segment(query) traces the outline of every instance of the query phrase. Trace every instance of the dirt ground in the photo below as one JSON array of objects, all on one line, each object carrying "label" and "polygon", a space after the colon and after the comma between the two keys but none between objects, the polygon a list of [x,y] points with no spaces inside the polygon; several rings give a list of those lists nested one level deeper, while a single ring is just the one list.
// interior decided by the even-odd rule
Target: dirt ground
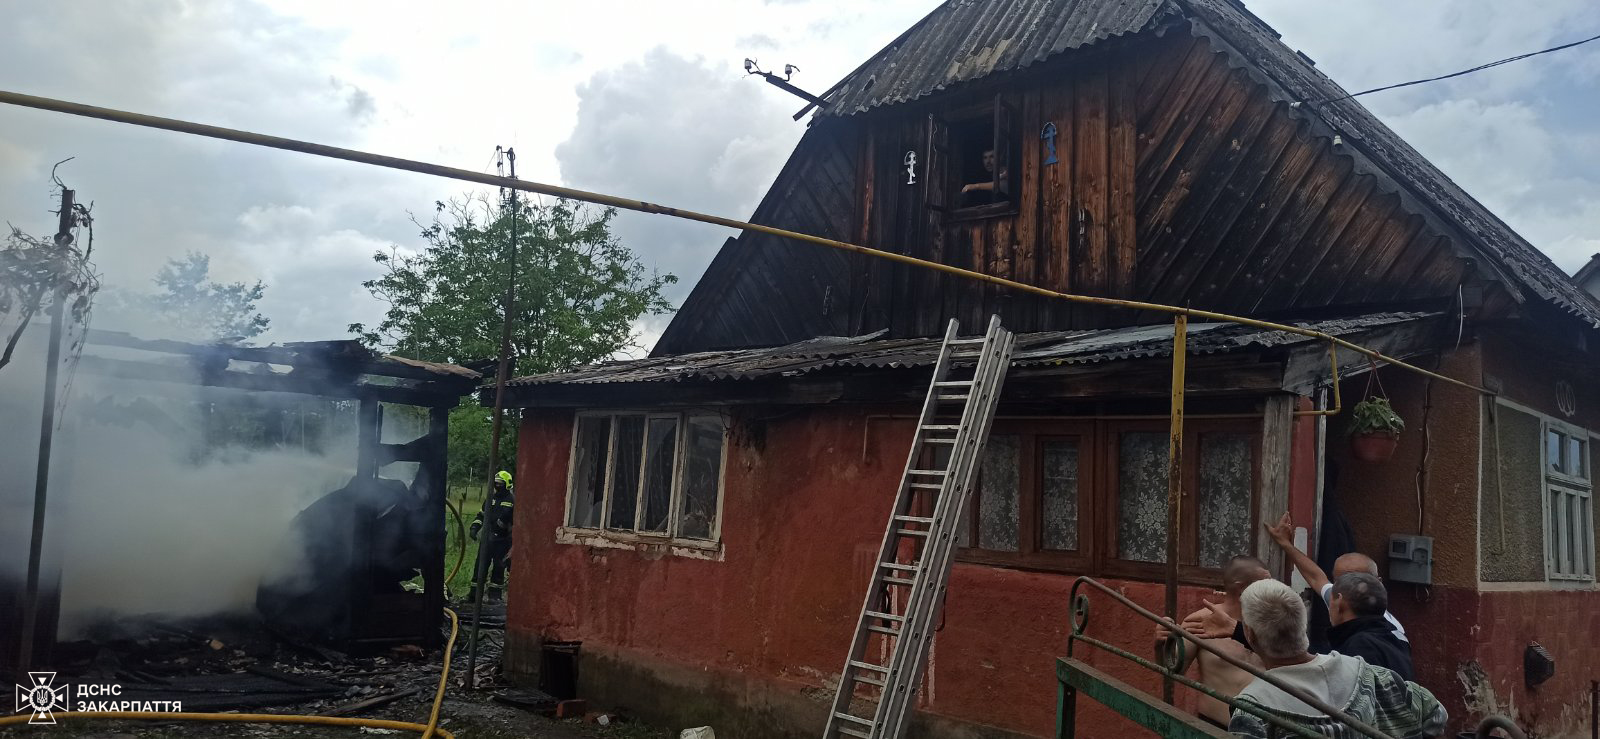
[{"label": "dirt ground", "polygon": [[[677,734],[620,719],[605,727],[579,719],[556,720],[491,701],[486,693],[467,694],[463,689],[452,689],[443,703],[440,725],[462,739],[669,739]],[[71,737],[75,739],[171,739],[220,736],[255,737],[318,737],[354,739],[389,735],[400,739],[415,733],[356,727],[329,727],[288,725],[64,720],[56,726],[10,727],[0,730],[0,736]],[[418,696],[359,715],[369,718],[426,723],[432,696]],[[297,713],[292,709],[260,711],[264,713]]]},{"label": "dirt ground", "polygon": [[[339,712],[344,716],[427,723],[444,655],[439,649],[360,656],[294,646],[251,625],[215,621],[181,626],[162,624],[152,629],[121,625],[132,632],[63,650],[63,681],[72,684],[120,684],[127,699],[184,701],[186,711],[311,715]],[[462,739],[672,739],[678,732],[654,729],[618,716],[609,716],[609,725],[600,725],[593,706],[588,719],[555,720],[530,710],[493,700],[495,694],[530,697],[500,677],[498,667],[502,631],[495,622],[504,618],[503,605],[486,609],[476,692],[465,689],[466,628],[457,643],[439,725]],[[0,736],[74,737],[81,739],[225,737],[330,737],[417,736],[414,732],[355,727],[165,721],[157,722],[63,719],[56,725],[0,727]],[[405,695],[392,702],[356,711],[358,706],[393,695]],[[279,695],[275,702],[261,701],[262,694]],[[545,707],[553,707],[553,699],[542,696]]]}]

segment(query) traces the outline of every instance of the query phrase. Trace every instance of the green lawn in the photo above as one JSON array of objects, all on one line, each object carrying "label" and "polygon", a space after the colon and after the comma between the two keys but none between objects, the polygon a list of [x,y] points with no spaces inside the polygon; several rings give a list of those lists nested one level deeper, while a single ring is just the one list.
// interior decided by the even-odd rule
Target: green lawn
[{"label": "green lawn", "polygon": [[[447,594],[450,600],[463,600],[471,588],[474,566],[477,556],[477,542],[466,536],[473,519],[482,508],[483,500],[483,486],[479,484],[451,484],[449,488],[448,501],[460,514],[459,525],[455,514],[448,510],[444,512],[446,530],[445,569],[447,575],[454,569],[455,573],[447,582]],[[420,591],[422,583],[420,576],[409,583]]]},{"label": "green lawn", "polygon": [[[451,485],[449,489],[449,503],[460,512],[460,527],[457,526],[455,515],[446,510],[446,550],[445,559],[446,573],[456,569],[455,576],[447,581],[448,594],[454,599],[464,599],[471,587],[474,568],[478,553],[477,542],[469,537],[464,539],[465,546],[462,550],[463,537],[470,528],[472,520],[483,507],[483,485]],[[461,565],[458,570],[455,564],[461,560]]]}]

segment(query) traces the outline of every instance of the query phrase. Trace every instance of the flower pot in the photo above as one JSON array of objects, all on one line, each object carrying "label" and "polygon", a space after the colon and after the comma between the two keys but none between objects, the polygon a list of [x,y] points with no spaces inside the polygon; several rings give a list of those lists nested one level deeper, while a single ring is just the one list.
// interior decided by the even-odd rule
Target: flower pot
[{"label": "flower pot", "polygon": [[1367,462],[1381,462],[1386,461],[1393,456],[1398,444],[1398,433],[1384,431],[1373,431],[1356,434],[1351,437],[1351,449],[1353,456],[1359,460]]}]

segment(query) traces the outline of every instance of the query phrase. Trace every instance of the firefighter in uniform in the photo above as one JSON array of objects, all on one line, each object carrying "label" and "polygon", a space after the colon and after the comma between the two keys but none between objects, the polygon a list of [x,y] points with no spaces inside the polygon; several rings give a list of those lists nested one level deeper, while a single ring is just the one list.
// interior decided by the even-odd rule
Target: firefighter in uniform
[{"label": "firefighter in uniform", "polygon": [[[512,542],[511,535],[513,520],[514,499],[512,485],[512,477],[509,472],[501,471],[495,475],[490,498],[471,523],[469,535],[474,541],[478,540],[487,516],[489,523],[488,561],[489,575],[487,598],[492,601],[500,600],[505,586],[505,577],[509,564],[509,556]],[[476,601],[476,592],[469,593],[469,600]]]}]

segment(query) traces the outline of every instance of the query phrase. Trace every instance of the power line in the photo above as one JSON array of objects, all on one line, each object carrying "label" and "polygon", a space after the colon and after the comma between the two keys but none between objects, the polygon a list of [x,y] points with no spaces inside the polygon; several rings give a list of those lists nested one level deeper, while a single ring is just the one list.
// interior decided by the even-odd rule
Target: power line
[{"label": "power line", "polygon": [[1335,102],[1384,91],[1458,77],[1536,56],[1570,48],[1598,40],[1600,40],[1600,34],[1577,41],[1549,48],[1505,58],[1453,73],[1435,77],[1410,81],[1374,88],[1339,97],[1319,101],[1319,103]]},{"label": "power line", "polygon": [[563,198],[639,212],[662,215],[805,242],[928,269],[1044,297],[1080,303],[1158,312],[1239,324],[1311,337],[1357,352],[1371,358],[1486,395],[1491,392],[1476,385],[1421,368],[1344,339],[1317,330],[1212,311],[1133,300],[1065,293],[971,270],[829,238],[607,194],[525,180],[490,175],[452,167],[280,137],[0,90],[0,103],[295,152]]}]

